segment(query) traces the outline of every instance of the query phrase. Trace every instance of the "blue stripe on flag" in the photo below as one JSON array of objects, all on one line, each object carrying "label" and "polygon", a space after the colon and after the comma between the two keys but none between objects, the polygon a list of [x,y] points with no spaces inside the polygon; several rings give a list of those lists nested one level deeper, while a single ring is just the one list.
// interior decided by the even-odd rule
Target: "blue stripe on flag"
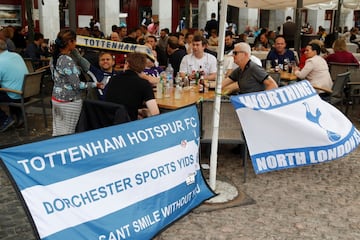
[{"label": "blue stripe on flag", "polygon": [[[176,141],[179,145],[184,140],[189,142],[193,140],[198,141],[199,135],[198,114],[195,106],[190,107],[137,121],[78,134],[56,138],[45,141],[9,148],[0,150],[0,156],[16,180],[20,190],[37,184],[46,185],[84,174],[135,158],[171,147]],[[29,169],[31,175],[31,179],[23,178],[30,174],[25,174],[25,168]],[[73,171],[66,167],[58,167],[69,164],[77,170]],[[139,151],[139,145],[141,145],[141,151]],[[30,167],[32,162],[34,167]],[[34,171],[35,167],[39,171]],[[98,164],[100,160],[102,164]]]},{"label": "blue stripe on flag", "polygon": [[251,157],[254,169],[257,174],[277,170],[290,168],[314,164],[330,161],[343,157],[347,155],[352,151],[357,148],[360,142],[360,132],[354,127],[352,127],[350,133],[341,140],[333,144],[321,146],[301,148],[288,149],[284,149],[273,151],[269,151],[257,154],[251,155],[249,156]]},{"label": "blue stripe on flag", "polygon": [[[214,196],[204,180],[199,169],[198,155],[199,143],[199,121],[196,106],[187,108],[138,121],[70,136],[61,137],[41,142],[1,150],[0,155],[19,188],[42,239],[118,239],[150,239],[160,230],[185,214],[205,200]],[[89,149],[82,147],[91,145]]]},{"label": "blue stripe on flag", "polygon": [[308,81],[305,80],[300,82],[283,87],[266,91],[244,94],[231,97],[231,101],[236,110],[242,126],[255,172],[259,173],[330,161],[345,156],[353,150],[359,145],[360,139],[359,133],[346,116],[333,106],[322,100]]}]

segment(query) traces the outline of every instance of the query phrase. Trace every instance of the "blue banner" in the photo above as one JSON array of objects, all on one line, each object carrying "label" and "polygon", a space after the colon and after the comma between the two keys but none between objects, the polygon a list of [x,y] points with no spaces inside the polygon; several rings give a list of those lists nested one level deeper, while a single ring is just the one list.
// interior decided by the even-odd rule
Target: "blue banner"
[{"label": "blue banner", "polygon": [[314,164],[330,161],[345,156],[356,148],[360,142],[360,133],[347,118],[338,109],[321,99],[309,82],[305,80],[300,82],[283,87],[267,91],[238,95],[230,98],[236,110],[242,126],[247,142],[254,169],[256,173],[262,173],[270,171]]},{"label": "blue banner", "polygon": [[208,187],[201,174],[198,157],[199,141],[199,122],[196,106],[186,108],[133,122],[73,135],[56,138],[44,141],[0,150],[0,156],[16,183],[33,219],[40,238],[48,240],[61,239],[150,239],[165,227],[184,215],[207,199],[215,195]]}]

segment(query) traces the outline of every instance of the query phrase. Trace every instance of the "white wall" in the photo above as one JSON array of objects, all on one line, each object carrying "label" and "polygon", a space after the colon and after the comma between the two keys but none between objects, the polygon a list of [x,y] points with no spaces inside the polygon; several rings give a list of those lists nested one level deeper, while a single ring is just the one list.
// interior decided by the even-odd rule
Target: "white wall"
[{"label": "white wall", "polygon": [[171,32],[172,16],[172,1],[166,0],[159,0],[157,1],[152,1],[152,15],[158,15],[159,23],[159,29],[168,28]]},{"label": "white wall", "polygon": [[120,8],[119,1],[117,0],[108,0],[104,1],[99,1],[99,20],[101,28],[101,31],[106,35],[104,36],[108,36],[110,35],[112,31],[111,29],[112,25],[116,25],[119,26],[119,18]]},{"label": "white wall", "polygon": [[[313,28],[315,34],[318,30],[318,27],[321,26],[325,27],[323,26],[327,25],[325,23],[325,10],[308,10],[308,21]],[[328,31],[329,31],[329,29],[325,29]]]},{"label": "white wall", "polygon": [[239,11],[239,15],[238,32],[240,33],[244,32],[246,26],[250,26],[252,30],[254,26],[258,26],[259,18],[259,10],[257,9],[251,8],[248,8],[244,9],[240,9]]},{"label": "white wall", "polygon": [[44,37],[49,39],[51,41],[56,39],[57,35],[60,30],[60,23],[59,8],[59,4],[58,0],[46,0],[42,6],[41,0],[38,0],[39,16],[38,15],[40,26],[40,31],[44,36]]},{"label": "white wall", "polygon": [[348,26],[349,31],[354,25],[354,11],[352,9],[342,8],[341,10],[340,21],[340,25],[343,29],[344,26]]},{"label": "white wall", "polygon": [[285,21],[286,17],[284,10],[271,10],[270,13],[269,30],[276,31],[277,31],[277,27],[282,25]]},{"label": "white wall", "polygon": [[198,17],[199,29],[204,28],[205,28],[206,22],[211,19],[211,13],[216,13],[216,17],[218,18],[218,1],[199,0],[199,15]]}]

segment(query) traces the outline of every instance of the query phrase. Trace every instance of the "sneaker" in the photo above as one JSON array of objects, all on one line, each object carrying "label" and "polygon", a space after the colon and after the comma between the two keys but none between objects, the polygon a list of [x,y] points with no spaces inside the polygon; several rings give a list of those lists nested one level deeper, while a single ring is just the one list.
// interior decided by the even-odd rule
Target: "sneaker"
[{"label": "sneaker", "polygon": [[8,117],[3,123],[0,128],[0,132],[4,132],[5,131],[10,127],[15,124],[15,120],[11,117]]}]

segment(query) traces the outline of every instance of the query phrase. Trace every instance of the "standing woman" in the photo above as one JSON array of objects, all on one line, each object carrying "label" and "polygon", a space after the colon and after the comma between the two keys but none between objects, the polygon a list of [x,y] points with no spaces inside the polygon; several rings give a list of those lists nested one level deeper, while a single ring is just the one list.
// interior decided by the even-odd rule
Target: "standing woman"
[{"label": "standing woman", "polygon": [[[53,134],[55,136],[75,133],[75,128],[79,117],[82,106],[81,90],[87,88],[87,83],[80,81],[79,76],[81,72],[79,67],[73,58],[70,54],[76,48],[76,33],[71,30],[63,30],[58,33],[55,43],[53,53],[53,58],[50,66],[53,78],[54,84],[52,95]],[[95,83],[89,83],[94,87]]]}]

